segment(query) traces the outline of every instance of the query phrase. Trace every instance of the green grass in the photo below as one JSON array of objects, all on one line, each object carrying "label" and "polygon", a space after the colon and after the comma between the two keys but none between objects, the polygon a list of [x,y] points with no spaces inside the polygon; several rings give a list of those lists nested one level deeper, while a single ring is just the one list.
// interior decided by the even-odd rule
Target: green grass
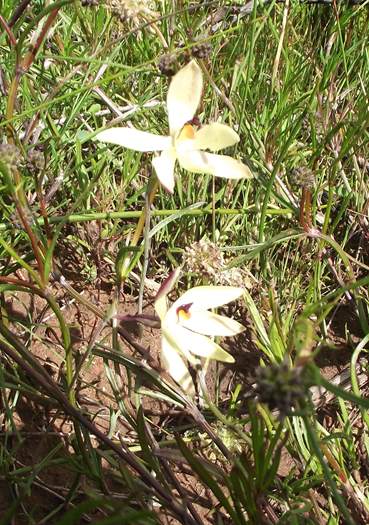
[{"label": "green grass", "polygon": [[[369,522],[369,489],[367,479],[369,444],[366,353],[368,346],[368,234],[369,105],[368,1],[360,6],[308,5],[292,0],[287,13],[284,4],[272,2],[240,18],[234,4],[223,1],[194,4],[168,1],[153,2],[152,11],[120,21],[108,4],[88,8],[73,0],[31,3],[9,29],[15,2],[0,0],[1,25],[0,44],[1,60],[0,143],[15,143],[15,154],[0,145],[0,262],[1,266],[0,375],[0,484],[5,500],[0,499],[1,523],[128,523],[249,524],[270,523],[349,524]],[[248,327],[247,337],[228,343],[227,350],[236,355],[235,369],[225,377],[222,365],[208,370],[206,391],[202,400],[189,400],[161,369],[155,354],[160,331],[146,328],[143,340],[116,324],[113,315],[137,312],[140,281],[144,276],[158,286],[199,240],[215,243],[227,268],[240,268],[247,291],[231,312]],[[200,62],[207,76],[199,116],[203,123],[219,119],[237,130],[242,140],[229,153],[242,159],[252,169],[254,179],[236,182],[178,171],[174,195],[158,190],[145,237],[151,241],[146,271],[143,240],[129,247],[152,180],[151,156],[94,141],[95,134],[113,120],[162,135],[168,132],[165,102],[169,79],[157,69],[162,54],[173,54],[177,69],[188,61],[199,43],[211,44],[210,55]],[[212,283],[215,274],[203,274],[186,265],[176,294],[194,285]],[[28,53],[33,32],[48,21],[50,31],[33,56]],[[325,405],[312,400],[309,388],[318,386],[330,399]],[[122,283],[122,264],[131,256],[131,272]],[[337,384],[331,375],[346,370],[348,379]],[[147,287],[143,302],[152,304],[155,293]]]}]

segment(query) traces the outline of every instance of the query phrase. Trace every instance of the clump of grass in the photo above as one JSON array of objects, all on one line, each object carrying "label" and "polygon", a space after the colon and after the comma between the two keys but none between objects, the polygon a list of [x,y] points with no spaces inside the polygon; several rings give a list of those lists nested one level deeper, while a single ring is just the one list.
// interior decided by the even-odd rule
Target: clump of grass
[{"label": "clump of grass", "polygon": [[[109,3],[62,1],[44,5],[4,0],[1,7],[0,124],[0,202],[2,214],[0,229],[0,357],[0,481],[3,522],[34,523],[235,523],[369,523],[367,474],[368,438],[366,355],[368,341],[368,194],[366,181],[368,169],[368,19],[366,5],[261,2],[250,9],[223,1],[175,5],[171,2],[153,2],[130,19]],[[252,180],[237,182],[179,172],[173,196],[160,188],[153,202],[148,202],[153,180],[150,156],[97,143],[92,137],[107,124],[130,125],[161,135],[168,133],[164,103],[170,76],[195,56],[207,78],[198,117],[204,122],[220,120],[237,130],[242,140],[233,151],[255,174]],[[245,287],[244,299],[233,306],[233,313],[248,329],[226,347],[235,358],[235,366],[211,366],[200,375],[200,398],[189,398],[169,377],[160,364],[159,323],[151,308],[156,294],[169,271],[186,261],[179,288],[213,283],[232,270],[239,281],[226,283]],[[131,242],[141,216],[143,235]]]}]

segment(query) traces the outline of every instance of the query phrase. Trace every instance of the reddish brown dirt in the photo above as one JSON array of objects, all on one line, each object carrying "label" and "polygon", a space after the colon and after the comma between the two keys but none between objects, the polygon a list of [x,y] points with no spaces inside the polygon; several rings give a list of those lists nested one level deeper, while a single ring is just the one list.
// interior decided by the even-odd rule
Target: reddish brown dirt
[{"label": "reddish brown dirt", "polygon": [[[23,396],[18,399],[14,419],[15,431],[10,442],[6,443],[7,450],[12,454],[14,470],[30,467],[28,473],[18,479],[18,486],[23,487],[26,480],[34,476],[29,494],[21,494],[21,502],[13,522],[17,525],[29,524],[31,517],[38,524],[52,511],[62,504],[79,472],[72,468],[74,451],[70,444],[74,426],[53,406],[44,406],[32,401],[32,396]],[[74,354],[83,363],[78,381],[78,401],[81,408],[88,412],[96,426],[105,433],[109,433],[109,407],[117,411],[117,407],[102,358],[85,356],[86,348],[94,335],[99,343],[111,348],[111,328],[99,329],[99,319],[86,308],[68,300],[62,289],[58,289],[56,293],[66,322],[71,330]],[[27,294],[7,294],[6,311],[12,327],[43,365],[52,378],[59,384],[65,382],[64,354],[59,327],[55,318],[41,299],[32,300]],[[214,499],[203,493],[203,487],[190,472],[183,468],[183,462],[169,461],[179,483],[190,490],[198,511],[207,524],[206,514],[212,515]],[[160,372],[160,339],[158,330],[139,326],[125,326],[136,341],[149,350],[150,364]],[[146,414],[154,426],[160,427],[179,414],[165,404],[144,395],[142,402]],[[4,470],[0,475],[0,517],[5,515],[17,497],[17,478]],[[91,292],[84,292],[84,296],[102,310],[107,311],[112,300],[112,293],[101,292],[96,296]],[[128,388],[128,378],[125,371],[120,367],[122,394],[132,415],[136,414],[134,397]],[[104,483],[119,493],[122,488],[109,473],[110,465],[104,460]],[[119,314],[136,314],[136,298],[128,297],[122,302]],[[123,351],[139,359],[143,358],[120,337],[120,343]],[[80,487],[90,493],[94,485],[83,475],[79,481]],[[115,432],[129,436],[124,420],[118,418]],[[56,523],[66,510],[62,509],[46,523]],[[41,464],[49,453],[53,455],[50,466],[42,468]],[[163,517],[163,523],[179,523],[172,518]],[[36,326],[31,336],[28,329],[31,320]],[[154,314],[151,306],[146,306],[144,313]],[[97,440],[92,439],[93,446],[98,446]],[[7,437],[10,432],[7,425]]]}]

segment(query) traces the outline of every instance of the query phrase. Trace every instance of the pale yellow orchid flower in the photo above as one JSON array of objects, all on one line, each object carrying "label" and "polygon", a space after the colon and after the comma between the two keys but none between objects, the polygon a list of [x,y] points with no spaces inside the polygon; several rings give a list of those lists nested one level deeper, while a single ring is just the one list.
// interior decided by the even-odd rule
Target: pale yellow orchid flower
[{"label": "pale yellow orchid flower", "polygon": [[162,363],[174,380],[189,394],[194,394],[194,386],[187,367],[183,358],[195,366],[202,364],[199,358],[212,359],[228,363],[234,363],[234,358],[208,336],[234,336],[244,331],[245,327],[233,319],[213,313],[209,309],[216,308],[239,298],[244,292],[243,288],[227,286],[203,286],[195,287],[187,291],[167,309],[166,297],[178,277],[178,270],[168,279],[172,282],[165,283],[159,292],[155,302],[155,309],[161,320],[162,335],[161,356]]},{"label": "pale yellow orchid flower", "polygon": [[203,173],[231,179],[239,179],[251,177],[251,172],[248,167],[241,162],[229,156],[208,153],[202,150],[216,151],[235,145],[239,140],[238,134],[228,126],[220,123],[211,123],[198,129],[189,122],[193,119],[201,99],[203,84],[203,79],[201,70],[196,61],[192,60],[174,76],[170,84],[167,97],[167,106],[170,136],[162,136],[138,130],[134,128],[124,127],[107,129],[96,135],[96,139],[105,142],[120,145],[129,149],[144,152],[161,151],[160,155],[153,158],[152,162],[159,181],[168,191],[173,192],[175,183],[174,174],[176,159],[182,168],[194,173]]}]

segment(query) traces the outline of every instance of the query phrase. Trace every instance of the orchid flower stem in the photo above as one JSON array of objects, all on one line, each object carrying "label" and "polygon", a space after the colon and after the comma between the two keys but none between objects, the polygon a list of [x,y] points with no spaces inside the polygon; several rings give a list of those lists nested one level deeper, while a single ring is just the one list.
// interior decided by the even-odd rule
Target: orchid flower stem
[{"label": "orchid flower stem", "polygon": [[215,243],[216,241],[216,209],[215,190],[215,177],[213,177],[212,180],[212,242]]},{"label": "orchid flower stem", "polygon": [[205,65],[203,60],[199,60],[199,62],[202,72],[203,72],[206,79],[214,90],[216,94],[220,97],[223,102],[234,115],[236,113],[235,108],[232,103],[224,93],[225,92],[221,91],[215,83],[212,77],[209,73]]},{"label": "orchid flower stem", "polygon": [[[136,247],[144,229],[146,220],[146,204],[140,215],[130,246],[131,247]],[[122,286],[129,273],[131,259],[128,256],[123,262],[120,278],[120,283]],[[152,204],[159,186],[158,180],[155,180],[150,190],[150,186],[149,185],[148,190],[147,204],[149,209]]]},{"label": "orchid flower stem", "polygon": [[151,215],[150,190],[148,186],[145,197],[145,214],[144,239],[144,257],[141,275],[139,291],[138,304],[138,313],[142,315],[143,305],[143,300],[145,281],[147,271],[149,262],[150,240],[149,236]]},{"label": "orchid flower stem", "polygon": [[[112,346],[115,351],[119,353],[121,349],[119,338],[118,325],[119,321],[114,316],[111,320],[112,330]],[[112,310],[116,313],[119,303],[122,285],[121,283],[117,283],[115,290],[114,297],[112,303]],[[120,371],[120,364],[114,361],[113,365],[116,377],[116,380],[118,384],[117,386],[120,390],[122,387]],[[127,370],[128,377],[129,381],[130,372],[131,371]],[[101,320],[104,322],[104,319]]]}]

